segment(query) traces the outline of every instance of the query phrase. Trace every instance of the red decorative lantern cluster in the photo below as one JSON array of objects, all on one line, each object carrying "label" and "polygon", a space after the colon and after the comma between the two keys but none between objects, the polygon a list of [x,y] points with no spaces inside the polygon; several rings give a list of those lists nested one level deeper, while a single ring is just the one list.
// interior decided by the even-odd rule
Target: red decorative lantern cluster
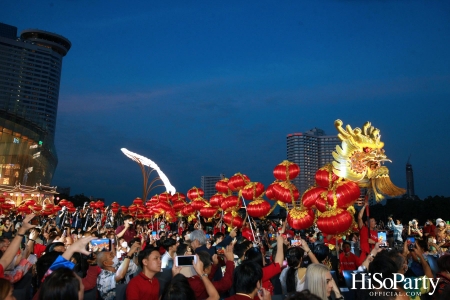
[{"label": "red decorative lantern cluster", "polygon": [[224,179],[219,180],[215,185],[216,190],[220,193],[225,194],[231,194],[231,191],[228,186],[229,179],[228,178],[224,178]]},{"label": "red decorative lantern cluster", "polygon": [[347,231],[351,228],[352,224],[354,221],[353,217],[350,212],[341,208],[336,209],[327,211],[321,214],[317,220],[317,227],[323,232],[333,235],[337,235]]},{"label": "red decorative lantern cluster", "polygon": [[252,200],[257,198],[261,196],[264,191],[264,186],[262,183],[258,182],[251,182],[242,188],[241,193],[245,200]]},{"label": "red decorative lantern cluster", "polygon": [[258,218],[262,218],[266,216],[269,212],[271,208],[270,204],[266,201],[261,198],[258,198],[251,202],[247,205],[247,212],[250,217]]},{"label": "red decorative lantern cluster", "polygon": [[204,193],[203,189],[199,188],[198,188],[194,186],[194,187],[187,191],[187,197],[192,201],[198,198],[203,198],[204,194]]},{"label": "red decorative lantern cluster", "polygon": [[287,219],[288,224],[294,229],[299,230],[306,229],[313,225],[315,218],[314,212],[311,210],[313,209],[295,207],[288,212]]},{"label": "red decorative lantern cluster", "polygon": [[250,184],[250,178],[246,175],[239,173],[237,173],[231,177],[228,182],[228,187],[232,192],[238,191],[245,187],[249,182]]},{"label": "red decorative lantern cluster", "polygon": [[285,160],[284,161],[277,165],[274,169],[273,174],[276,179],[280,181],[288,181],[292,180],[299,175],[300,171],[300,169],[298,165],[289,161]]},{"label": "red decorative lantern cluster", "polygon": [[315,179],[317,186],[327,188],[331,187],[331,186],[335,181],[339,179],[339,178],[332,170],[333,168],[331,164],[327,164],[321,168],[317,171],[315,175]]},{"label": "red decorative lantern cluster", "polygon": [[243,220],[236,211],[226,213],[223,217],[223,220],[228,227],[230,227],[235,228],[233,227],[241,228],[243,225]]}]

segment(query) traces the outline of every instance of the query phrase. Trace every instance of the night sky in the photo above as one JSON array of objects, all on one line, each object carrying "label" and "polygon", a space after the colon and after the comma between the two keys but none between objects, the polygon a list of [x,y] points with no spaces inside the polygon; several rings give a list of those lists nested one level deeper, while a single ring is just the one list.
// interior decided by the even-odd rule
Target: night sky
[{"label": "night sky", "polygon": [[72,41],[72,47],[63,62],[56,133],[56,144],[59,161],[52,185],[71,187],[71,193],[104,198],[126,204],[142,194],[142,178],[139,167],[119,150],[123,147],[154,160],[166,174],[178,191],[185,193],[193,186],[200,187],[200,176],[225,174],[228,178],[238,171],[268,186],[273,180],[272,169],[286,158],[286,135],[319,127],[330,135],[338,134],[333,124],[337,118],[354,127],[361,127],[367,120],[380,129],[386,152],[392,163],[387,163],[393,183],[406,188],[405,166],[409,156],[413,166],[416,194],[423,199],[430,195],[450,196],[450,1],[165,1],[11,1],[2,2],[0,22],[18,27],[18,31],[35,28],[60,34]]}]

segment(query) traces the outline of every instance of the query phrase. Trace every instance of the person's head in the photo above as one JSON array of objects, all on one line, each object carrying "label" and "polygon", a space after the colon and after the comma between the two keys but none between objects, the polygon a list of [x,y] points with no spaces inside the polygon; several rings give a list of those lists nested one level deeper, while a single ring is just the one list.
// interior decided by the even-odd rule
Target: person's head
[{"label": "person's head", "polygon": [[10,218],[9,220],[8,218],[4,220],[6,221],[3,223],[7,226],[10,226],[11,224]]},{"label": "person's head", "polygon": [[399,225],[401,224],[401,219],[396,219],[396,224]]},{"label": "person's head", "polygon": [[247,250],[251,247],[252,247],[252,243],[250,241],[246,240],[245,240],[240,243],[236,243],[234,246],[233,251],[235,255],[237,255],[240,260],[244,259],[245,254]]},{"label": "person's head", "polygon": [[189,284],[188,280],[185,276],[181,274],[176,274],[172,279],[165,287],[163,293],[161,300],[187,300],[196,299],[195,293]]},{"label": "person's head", "polygon": [[194,230],[194,231],[190,233],[190,236],[191,246],[193,249],[194,250],[199,247],[206,244],[206,236],[203,230]]},{"label": "person's head", "polygon": [[10,243],[11,243],[9,239],[5,238],[1,238],[0,236],[0,250],[1,252],[5,252],[8,247],[9,247]]},{"label": "person's head", "polygon": [[371,229],[375,229],[377,224],[376,221],[376,219],[374,218],[370,218],[370,224],[369,222],[370,228]]},{"label": "person's head", "polygon": [[314,263],[309,265],[306,272],[305,279],[305,288],[315,295],[319,296],[319,298],[323,300],[327,300],[331,293],[333,286],[333,279],[330,270],[325,266],[321,264]]},{"label": "person's head", "polygon": [[192,233],[188,230],[185,230],[182,235],[182,237],[183,237],[185,241],[189,241],[190,239],[190,233]]},{"label": "person's head", "polygon": [[56,252],[63,253],[66,249],[65,244],[61,242],[54,242],[47,245],[46,248],[45,252],[47,253],[52,252]]},{"label": "person's head", "polygon": [[39,300],[45,300],[49,299],[56,300],[74,300],[83,299],[84,293],[84,286],[82,282],[80,277],[76,275],[73,271],[67,268],[59,268],[53,272],[46,278],[41,287],[39,296]]},{"label": "person's head", "polygon": [[97,253],[97,265],[102,269],[114,267],[114,254],[111,250],[111,252],[102,251]]},{"label": "person's head", "polygon": [[313,251],[314,255],[315,255],[319,262],[323,262],[324,260],[328,258],[330,252],[328,246],[327,246],[324,244],[318,244],[314,247]]},{"label": "person's head", "polygon": [[184,243],[180,243],[177,248],[176,253],[178,256],[188,255],[192,255],[193,253],[192,249],[189,244]]},{"label": "person's head", "polygon": [[162,244],[163,247],[167,252],[172,251],[170,252],[175,252],[177,248],[177,243],[174,239],[170,238],[168,238],[164,240]]},{"label": "person's head", "polygon": [[259,264],[249,261],[245,261],[238,266],[235,270],[233,281],[233,285],[236,293],[252,294],[261,288],[261,282],[263,274],[262,268]]},{"label": "person's head", "polygon": [[450,272],[450,254],[447,254],[440,257],[437,262],[439,268],[441,272]]},{"label": "person's head", "polygon": [[130,224],[131,225],[133,224],[134,220],[132,216],[130,215],[125,215],[123,218],[124,223],[126,222]]},{"label": "person's head", "polygon": [[371,274],[380,273],[382,274],[383,278],[392,278],[394,273],[400,273],[404,274],[408,268],[406,259],[397,251],[394,249],[389,251],[384,250],[378,253],[373,260],[369,265],[369,271]]},{"label": "person's head", "polygon": [[261,268],[265,266],[265,261],[263,256],[259,248],[257,247],[251,247],[246,251],[245,256],[245,261],[250,261],[258,264]]},{"label": "person's head", "polygon": [[149,274],[156,274],[156,273],[161,271],[161,256],[158,249],[154,247],[146,247],[145,249],[140,252],[139,253],[138,258],[138,262],[144,273]]},{"label": "person's head", "polygon": [[297,291],[296,290],[296,285],[295,283],[296,273],[302,262],[304,251],[302,248],[298,247],[292,247],[287,250],[287,252],[286,257],[289,268],[287,272],[286,281],[287,292],[289,293]]},{"label": "person's head", "polygon": [[212,268],[212,264],[211,257],[209,253],[205,251],[200,251],[197,253],[198,257],[203,264],[203,269],[204,273],[209,274],[210,274]]},{"label": "person's head", "polygon": [[14,300],[16,299],[13,294],[13,287],[11,283],[7,280],[2,278],[0,280],[0,299],[5,300]]},{"label": "person's head", "polygon": [[342,248],[343,248],[343,252],[346,254],[350,253],[351,249],[351,244],[348,242],[344,242]]},{"label": "person's head", "polygon": [[214,234],[214,243],[218,244],[218,243],[222,242],[224,238],[224,234],[221,232],[216,232],[218,233]]}]

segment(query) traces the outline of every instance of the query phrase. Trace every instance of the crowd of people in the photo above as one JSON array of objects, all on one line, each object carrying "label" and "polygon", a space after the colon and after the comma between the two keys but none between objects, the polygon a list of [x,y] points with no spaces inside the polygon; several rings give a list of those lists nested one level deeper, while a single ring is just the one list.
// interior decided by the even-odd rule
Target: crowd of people
[{"label": "crowd of people", "polygon": [[[248,218],[241,229],[228,227],[219,220],[199,218],[191,221],[181,218],[171,223],[162,217],[149,221],[135,219],[132,215],[97,216],[102,213],[92,210],[87,213],[82,207],[73,215],[63,209],[55,218],[30,215],[24,216],[16,215],[2,216],[0,231],[0,299],[65,299],[130,299],[307,299],[450,299],[450,225],[440,218],[429,220],[421,226],[416,219],[404,222],[392,216],[382,222],[365,216],[365,205],[356,216],[359,230],[337,237],[324,235],[316,226],[301,231],[291,229],[284,219],[259,220]],[[399,284],[373,286],[377,280]]]}]

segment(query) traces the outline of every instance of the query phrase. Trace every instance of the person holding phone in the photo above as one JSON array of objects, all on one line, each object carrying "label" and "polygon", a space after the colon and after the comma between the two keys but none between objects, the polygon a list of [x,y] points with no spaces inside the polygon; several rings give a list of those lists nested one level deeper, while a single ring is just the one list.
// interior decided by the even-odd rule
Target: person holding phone
[{"label": "person holding phone", "polygon": [[133,226],[134,222],[133,217],[130,215],[126,215],[123,217],[124,223],[125,224],[120,226],[115,230],[117,237],[118,238],[119,238],[123,237],[128,244],[137,234],[136,231]]}]

